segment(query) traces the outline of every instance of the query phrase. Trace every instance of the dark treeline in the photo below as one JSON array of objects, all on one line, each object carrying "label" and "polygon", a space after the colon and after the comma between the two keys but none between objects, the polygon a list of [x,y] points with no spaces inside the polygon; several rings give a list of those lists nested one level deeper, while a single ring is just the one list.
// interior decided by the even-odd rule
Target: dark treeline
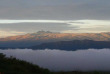
[{"label": "dark treeline", "polygon": [[17,59],[11,56],[10,58],[5,57],[5,55],[1,53],[0,54],[0,72],[4,74],[50,74],[50,71],[47,69],[40,68],[39,66],[32,64],[22,60]]}]

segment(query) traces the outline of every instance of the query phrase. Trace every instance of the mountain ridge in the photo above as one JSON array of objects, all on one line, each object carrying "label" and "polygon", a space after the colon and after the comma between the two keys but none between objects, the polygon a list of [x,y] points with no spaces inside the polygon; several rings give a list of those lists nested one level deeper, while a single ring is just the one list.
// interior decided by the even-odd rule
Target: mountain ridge
[{"label": "mountain ridge", "polygon": [[[102,38],[102,42],[104,40],[110,40],[110,33],[110,32],[106,32],[96,33],[60,33],[56,32],[44,31],[39,31],[35,33],[30,33],[22,35],[12,36],[7,37],[3,38],[0,38],[0,41],[13,40],[22,40],[26,38],[35,38],[35,39],[39,37],[44,37],[45,39],[46,35],[48,37],[55,38],[56,37],[57,38],[70,36],[71,37],[79,37],[77,36],[82,37],[88,37],[89,38],[94,37],[98,37],[99,35],[104,37],[102,37]],[[94,40],[101,41],[101,40],[92,38]],[[109,39],[103,39],[105,38],[109,38]],[[90,37],[90,36],[91,36],[92,37]],[[85,39],[86,39],[87,38],[85,38]]]},{"label": "mountain ridge", "polygon": [[83,40],[87,39],[87,40],[102,41],[110,41],[110,32],[98,33],[61,33],[46,31],[47,32],[43,31],[40,31],[36,33],[30,33],[23,35],[13,36],[4,38],[0,38],[0,47],[25,47],[34,45],[38,45],[44,43],[51,42],[64,41],[79,40]]}]

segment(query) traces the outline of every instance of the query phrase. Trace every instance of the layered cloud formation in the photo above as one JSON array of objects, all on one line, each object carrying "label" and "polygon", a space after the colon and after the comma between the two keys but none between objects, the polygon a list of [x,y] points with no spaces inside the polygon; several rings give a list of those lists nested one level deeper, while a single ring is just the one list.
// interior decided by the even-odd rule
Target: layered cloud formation
[{"label": "layered cloud formation", "polygon": [[[0,20],[0,30],[1,36],[5,36],[3,37],[8,36],[17,35],[29,33],[36,32],[40,30],[49,31],[57,32],[68,33],[94,33],[105,32],[109,32],[110,30],[109,28],[110,24],[109,20]],[[6,33],[7,32],[9,33]]]},{"label": "layered cloud formation", "polygon": [[[17,32],[22,32],[28,33],[35,32],[39,30],[45,30],[63,32],[78,32],[76,33],[85,32],[106,32],[110,31],[108,28],[109,28],[110,22],[109,24],[110,18],[110,14],[109,16],[110,10],[110,1],[108,0],[67,0],[69,1],[65,0],[28,0],[0,0],[0,31],[6,31],[8,30],[9,34],[7,34],[7,36],[11,36],[13,34],[11,33],[13,30],[14,34],[17,30]],[[3,33],[5,32],[2,32],[2,37],[3,35]],[[16,26],[20,25],[19,26],[19,27]],[[9,27],[11,26],[12,28]],[[18,35],[17,33],[15,34]],[[24,27],[24,31],[23,29]],[[31,25],[33,26],[30,26]],[[57,26],[54,26],[55,25]]]}]

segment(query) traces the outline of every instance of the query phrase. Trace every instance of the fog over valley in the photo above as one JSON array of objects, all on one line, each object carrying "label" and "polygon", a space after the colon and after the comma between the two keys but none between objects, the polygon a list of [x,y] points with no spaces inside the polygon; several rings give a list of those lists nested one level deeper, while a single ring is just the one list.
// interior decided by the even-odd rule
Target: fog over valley
[{"label": "fog over valley", "polygon": [[95,70],[95,71],[97,70],[106,71],[110,70],[110,49],[91,49],[85,50],[69,51],[63,51],[54,49],[54,50],[47,49],[43,50],[39,50],[25,49],[21,50],[23,49],[14,49],[16,50],[10,49],[6,49],[8,50],[0,50],[0,53],[2,53],[6,54],[7,57],[12,56],[16,57],[18,59],[25,60],[32,63],[39,65],[40,67],[47,68],[52,71],[71,71],[75,70],[76,72],[76,70],[81,71],[91,71]]}]

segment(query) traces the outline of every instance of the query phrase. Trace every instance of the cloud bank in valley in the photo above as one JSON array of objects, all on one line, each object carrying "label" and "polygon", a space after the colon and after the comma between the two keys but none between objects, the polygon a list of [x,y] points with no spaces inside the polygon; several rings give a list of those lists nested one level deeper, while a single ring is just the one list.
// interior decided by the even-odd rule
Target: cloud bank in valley
[{"label": "cloud bank in valley", "polygon": [[52,71],[71,71],[76,70],[89,71],[96,70],[94,71],[98,70],[105,71],[110,70],[110,58],[109,60],[110,54],[110,49],[102,49],[98,50],[94,49],[83,50],[73,51],[69,51],[53,50],[48,50],[50,49],[42,50],[37,50],[25,49],[23,50],[19,49],[13,50],[9,49],[11,50],[0,50],[0,52],[6,54],[7,56],[11,56],[10,55],[15,57],[19,59],[25,60],[38,65],[41,67],[50,69]]}]

